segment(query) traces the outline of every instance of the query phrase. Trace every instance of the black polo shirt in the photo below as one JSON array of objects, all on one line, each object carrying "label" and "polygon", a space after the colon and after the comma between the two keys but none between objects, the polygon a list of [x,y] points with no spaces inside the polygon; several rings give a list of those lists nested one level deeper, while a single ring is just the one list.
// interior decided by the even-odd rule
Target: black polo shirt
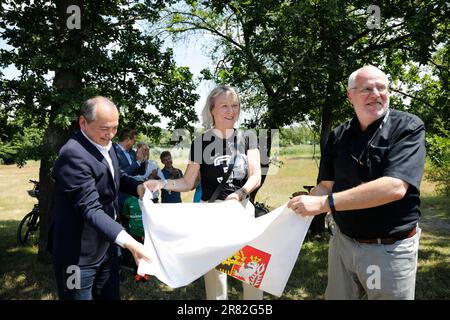
[{"label": "black polo shirt", "polygon": [[356,116],[336,128],[330,135],[326,144],[319,174],[319,181],[325,180],[334,181],[333,192],[343,191],[384,176],[399,178],[409,184],[406,195],[400,200],[376,207],[357,210],[342,211],[334,213],[333,217],[342,232],[351,238],[366,239],[389,237],[412,228],[420,218],[420,206],[419,192],[425,159],[425,135],[424,124],[417,116],[401,111],[390,109],[387,114],[370,125],[366,130],[362,131]]}]

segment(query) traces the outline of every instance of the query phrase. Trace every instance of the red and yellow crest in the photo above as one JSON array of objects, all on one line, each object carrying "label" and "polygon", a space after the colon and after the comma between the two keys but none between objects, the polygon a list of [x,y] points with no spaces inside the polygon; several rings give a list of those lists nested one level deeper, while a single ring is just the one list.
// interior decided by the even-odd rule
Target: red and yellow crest
[{"label": "red and yellow crest", "polygon": [[259,288],[270,260],[271,255],[255,248],[247,245],[238,252],[224,261],[216,267],[216,269],[229,275],[239,280],[247,283],[257,288]]}]

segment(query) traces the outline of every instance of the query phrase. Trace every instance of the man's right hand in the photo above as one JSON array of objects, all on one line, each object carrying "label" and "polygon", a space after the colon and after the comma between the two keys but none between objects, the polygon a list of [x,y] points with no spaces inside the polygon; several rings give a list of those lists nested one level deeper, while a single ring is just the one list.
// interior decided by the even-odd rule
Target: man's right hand
[{"label": "man's right hand", "polygon": [[293,211],[303,216],[312,216],[317,215],[321,213],[328,212],[330,209],[328,203],[327,196],[316,196],[304,195],[300,195],[294,197],[288,202],[287,207]]},{"label": "man's right hand", "polygon": [[130,236],[124,244],[124,248],[128,249],[132,254],[136,264],[138,266],[142,259],[143,259],[150,264],[152,260],[150,256],[145,252],[144,247],[144,246],[133,238],[131,237]]},{"label": "man's right hand", "polygon": [[145,192],[145,187],[143,183],[139,185],[138,185],[137,189],[137,193],[139,197],[139,199],[141,199],[142,200],[144,196]]}]

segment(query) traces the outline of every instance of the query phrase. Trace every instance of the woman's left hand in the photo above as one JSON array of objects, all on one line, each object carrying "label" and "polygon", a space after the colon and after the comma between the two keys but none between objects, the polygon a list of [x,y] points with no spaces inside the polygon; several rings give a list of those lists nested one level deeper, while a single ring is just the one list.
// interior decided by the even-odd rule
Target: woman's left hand
[{"label": "woman's left hand", "polygon": [[227,196],[228,197],[224,200],[235,200],[240,201],[239,196],[236,192],[233,193]]}]

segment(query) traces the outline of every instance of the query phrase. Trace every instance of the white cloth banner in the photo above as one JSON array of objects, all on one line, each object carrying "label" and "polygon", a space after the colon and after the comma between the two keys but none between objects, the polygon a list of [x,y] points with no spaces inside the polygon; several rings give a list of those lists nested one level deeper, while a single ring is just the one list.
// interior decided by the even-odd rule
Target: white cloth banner
[{"label": "white cloth banner", "polygon": [[239,201],[232,200],[216,203],[196,203],[154,204],[147,196],[140,202],[145,232],[144,246],[153,259],[151,263],[143,261],[139,264],[138,273],[154,275],[161,281],[173,288],[187,285],[217,266],[223,271],[262,290],[277,296],[281,296],[295,263],[311,221],[313,217],[300,217],[284,205],[259,218],[253,218],[253,206],[249,201],[246,209]]}]

